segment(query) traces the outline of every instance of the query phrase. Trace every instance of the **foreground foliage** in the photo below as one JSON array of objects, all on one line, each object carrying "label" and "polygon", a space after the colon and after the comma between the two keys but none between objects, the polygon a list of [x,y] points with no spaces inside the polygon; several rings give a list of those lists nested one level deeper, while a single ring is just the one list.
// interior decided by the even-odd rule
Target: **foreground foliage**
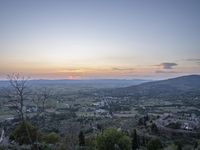
[{"label": "foreground foliage", "polygon": [[97,146],[98,150],[113,150],[120,149],[127,150],[131,150],[131,139],[123,133],[122,132],[117,130],[118,129],[110,128],[108,129],[106,129],[102,134],[97,137]]},{"label": "foreground foliage", "polygon": [[43,137],[45,138],[43,139],[45,143],[50,144],[55,144],[59,142],[60,138],[60,137],[57,133],[53,132],[50,133]]},{"label": "foreground foliage", "polygon": [[39,133],[37,130],[37,128],[33,126],[33,125],[28,122],[24,122],[20,124],[14,131],[10,136],[10,140],[14,140],[16,142],[20,145],[27,144],[32,144],[38,140],[40,138]]},{"label": "foreground foliage", "polygon": [[150,150],[157,150],[162,149],[162,144],[160,140],[158,139],[153,139],[149,141],[147,145],[147,149]]}]

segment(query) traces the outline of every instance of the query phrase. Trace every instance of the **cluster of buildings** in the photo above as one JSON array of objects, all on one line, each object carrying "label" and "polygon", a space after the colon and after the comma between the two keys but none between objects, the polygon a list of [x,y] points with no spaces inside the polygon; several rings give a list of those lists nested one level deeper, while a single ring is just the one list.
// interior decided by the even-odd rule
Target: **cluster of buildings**
[{"label": "cluster of buildings", "polygon": [[200,129],[200,118],[194,114],[185,114],[181,115],[169,114],[165,114],[159,118],[156,122],[156,124],[160,127],[169,127],[170,124],[174,124],[179,125],[178,129],[181,130],[190,131],[194,131],[198,129],[199,127]]}]

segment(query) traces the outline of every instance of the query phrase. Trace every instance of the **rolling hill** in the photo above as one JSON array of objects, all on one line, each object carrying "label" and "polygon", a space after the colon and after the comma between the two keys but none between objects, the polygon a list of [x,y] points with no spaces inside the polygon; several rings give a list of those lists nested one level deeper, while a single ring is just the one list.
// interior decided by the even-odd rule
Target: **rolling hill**
[{"label": "rolling hill", "polygon": [[129,96],[138,97],[157,98],[163,98],[175,96],[179,96],[193,93],[198,95],[199,94],[200,96],[200,75],[191,75],[187,76],[183,76],[175,78],[164,80],[151,82],[145,83],[138,85],[130,86],[128,87],[115,89],[110,92],[112,95],[119,96]]}]

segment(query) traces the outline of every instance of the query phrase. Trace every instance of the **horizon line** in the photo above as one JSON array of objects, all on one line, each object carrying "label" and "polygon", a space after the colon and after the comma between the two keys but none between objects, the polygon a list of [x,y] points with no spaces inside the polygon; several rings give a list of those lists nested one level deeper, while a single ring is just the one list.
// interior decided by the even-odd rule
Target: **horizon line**
[{"label": "horizon line", "polygon": [[[185,75],[181,75],[173,77],[159,78],[157,78],[153,79],[153,77],[148,79],[146,78],[94,78],[86,79],[88,78],[74,79],[66,79],[62,78],[58,79],[45,78],[33,79],[28,79],[28,81],[88,81],[103,80],[128,80],[126,81],[137,80],[151,81],[160,80],[164,80],[176,78],[180,77],[191,76],[200,76],[200,74],[187,74]],[[0,81],[10,81],[7,79],[0,79]]]}]

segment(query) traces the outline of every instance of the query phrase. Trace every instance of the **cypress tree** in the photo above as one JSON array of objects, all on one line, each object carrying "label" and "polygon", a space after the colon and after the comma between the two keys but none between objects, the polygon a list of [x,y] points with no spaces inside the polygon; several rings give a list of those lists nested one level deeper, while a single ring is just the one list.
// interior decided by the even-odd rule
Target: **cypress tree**
[{"label": "cypress tree", "polygon": [[79,137],[79,146],[85,146],[85,137],[83,132],[81,131],[80,130]]},{"label": "cypress tree", "polygon": [[137,150],[135,149],[139,148],[138,136],[136,130],[135,128],[131,136],[132,140],[132,150]]}]

